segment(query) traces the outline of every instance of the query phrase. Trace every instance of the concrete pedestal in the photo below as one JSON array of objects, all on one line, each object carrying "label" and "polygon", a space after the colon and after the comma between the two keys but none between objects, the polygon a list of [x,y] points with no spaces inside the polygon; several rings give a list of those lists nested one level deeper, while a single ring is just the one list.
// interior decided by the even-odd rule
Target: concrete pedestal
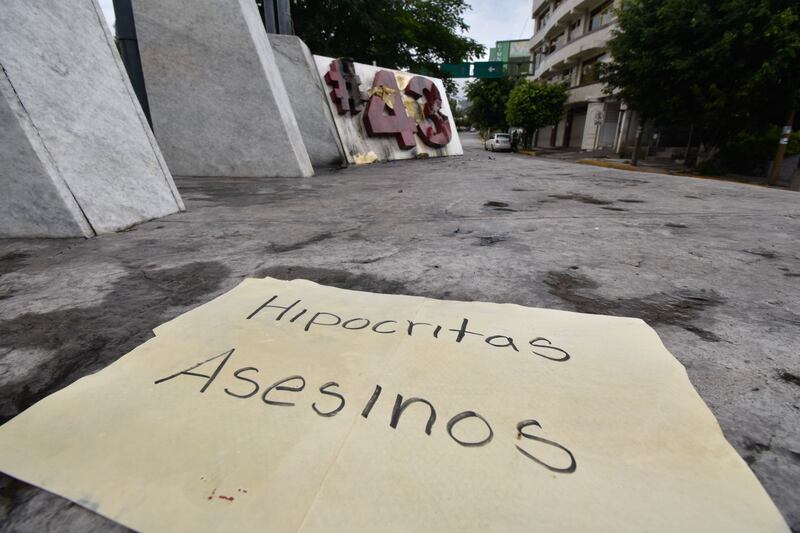
[{"label": "concrete pedestal", "polygon": [[314,166],[325,166],[338,165],[346,161],[343,148],[334,124],[332,115],[326,101],[327,93],[324,89],[311,52],[302,40],[293,35],[268,34],[274,53],[280,71],[307,151]]},{"label": "concrete pedestal", "polygon": [[93,0],[76,0],[69,2],[31,2],[24,0],[5,0],[0,11],[0,174],[0,237],[53,237],[86,236],[119,230],[139,222],[179,211],[183,205],[133,92],[99,8]]},{"label": "concrete pedestal", "polygon": [[144,76],[155,134],[172,174],[190,176],[289,177],[313,175],[313,169],[274,55],[254,2],[249,0],[136,0],[133,4]]}]

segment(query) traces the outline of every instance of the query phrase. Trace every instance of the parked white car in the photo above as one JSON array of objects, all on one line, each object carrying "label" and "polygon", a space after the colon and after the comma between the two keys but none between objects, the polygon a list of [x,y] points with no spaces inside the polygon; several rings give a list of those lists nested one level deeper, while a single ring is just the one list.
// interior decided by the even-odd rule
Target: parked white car
[{"label": "parked white car", "polygon": [[484,146],[485,150],[494,151],[511,151],[511,140],[509,134],[501,133],[494,133],[490,138],[485,141]]}]

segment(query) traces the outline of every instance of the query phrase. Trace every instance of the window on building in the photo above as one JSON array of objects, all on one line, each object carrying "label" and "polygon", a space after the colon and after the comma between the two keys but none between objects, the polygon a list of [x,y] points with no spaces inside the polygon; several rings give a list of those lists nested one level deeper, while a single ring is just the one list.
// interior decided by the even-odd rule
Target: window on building
[{"label": "window on building", "polygon": [[582,62],[580,82],[583,85],[596,82],[599,78],[600,64],[606,59],[607,55],[604,53],[586,60]]},{"label": "window on building", "polygon": [[548,10],[544,12],[540,19],[539,29],[540,27],[540,29],[546,25],[549,19],[551,11],[548,8]]},{"label": "window on building", "polygon": [[581,20],[579,19],[571,23],[570,23],[567,34],[568,34],[568,41],[571,41],[580,36],[580,30]]},{"label": "window on building", "polygon": [[544,57],[543,48],[540,47],[535,50],[534,51],[533,57],[534,69],[539,67]]},{"label": "window on building", "polygon": [[589,26],[588,31],[593,31],[611,22],[613,18],[613,1],[609,1],[602,4],[590,13]]}]

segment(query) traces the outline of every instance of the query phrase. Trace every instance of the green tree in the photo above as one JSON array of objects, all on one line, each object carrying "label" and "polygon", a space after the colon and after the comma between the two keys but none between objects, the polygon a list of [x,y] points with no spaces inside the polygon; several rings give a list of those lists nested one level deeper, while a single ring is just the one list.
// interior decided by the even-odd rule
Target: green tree
[{"label": "green tree", "polygon": [[[481,44],[462,34],[469,29],[463,17],[469,7],[465,0],[292,0],[292,12],[295,32],[315,54],[337,57],[349,57],[359,62],[371,64],[374,60],[379,66],[444,77],[438,67],[439,63],[459,63],[482,55],[485,49]],[[454,85],[448,80],[448,90],[452,92]]]},{"label": "green tree", "polygon": [[505,130],[508,126],[506,119],[506,107],[509,95],[516,82],[510,78],[498,78],[494,79],[479,79],[466,84],[466,94],[470,102],[470,106],[466,113],[471,124],[477,126],[482,130],[493,129]]},{"label": "green tree", "polygon": [[564,114],[564,108],[568,95],[566,84],[554,84],[538,81],[520,80],[510,93],[506,108],[506,121],[513,126],[522,126],[525,130],[525,144],[529,145],[532,133],[539,128],[556,124]]},{"label": "green tree", "polygon": [[798,104],[800,80],[800,4],[795,0],[624,0],[617,12],[619,25],[608,45],[614,61],[603,66],[601,78],[633,108],[662,125],[694,125],[706,146],[721,147],[740,131],[748,129],[763,130],[771,123],[780,124],[791,107]]},{"label": "green tree", "polygon": [[466,115],[463,109],[459,108],[457,100],[450,98],[449,103],[453,119],[457,127],[461,127],[467,125]]}]

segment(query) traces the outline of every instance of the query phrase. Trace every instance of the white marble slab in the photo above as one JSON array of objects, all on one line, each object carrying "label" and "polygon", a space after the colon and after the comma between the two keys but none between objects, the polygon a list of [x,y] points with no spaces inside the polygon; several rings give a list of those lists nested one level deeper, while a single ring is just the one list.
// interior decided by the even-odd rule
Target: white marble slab
[{"label": "white marble slab", "polygon": [[133,5],[146,88],[156,137],[173,174],[189,176],[256,177],[297,177],[313,175],[313,170],[275,57],[254,2],[249,0],[136,0]]},{"label": "white marble slab", "polygon": [[73,0],[69,2],[32,2],[25,0],[4,0],[0,9],[0,61],[1,71],[0,110],[4,130],[0,155],[0,236],[86,236],[123,229],[133,224],[179,211],[184,208],[169,172],[133,92],[99,7],[94,0]]},{"label": "white marble slab", "polygon": [[344,151],[329,108],[326,102],[327,94],[319,77],[311,52],[302,40],[292,35],[268,34],[300,131],[307,151],[314,166],[340,166],[344,159]]}]

